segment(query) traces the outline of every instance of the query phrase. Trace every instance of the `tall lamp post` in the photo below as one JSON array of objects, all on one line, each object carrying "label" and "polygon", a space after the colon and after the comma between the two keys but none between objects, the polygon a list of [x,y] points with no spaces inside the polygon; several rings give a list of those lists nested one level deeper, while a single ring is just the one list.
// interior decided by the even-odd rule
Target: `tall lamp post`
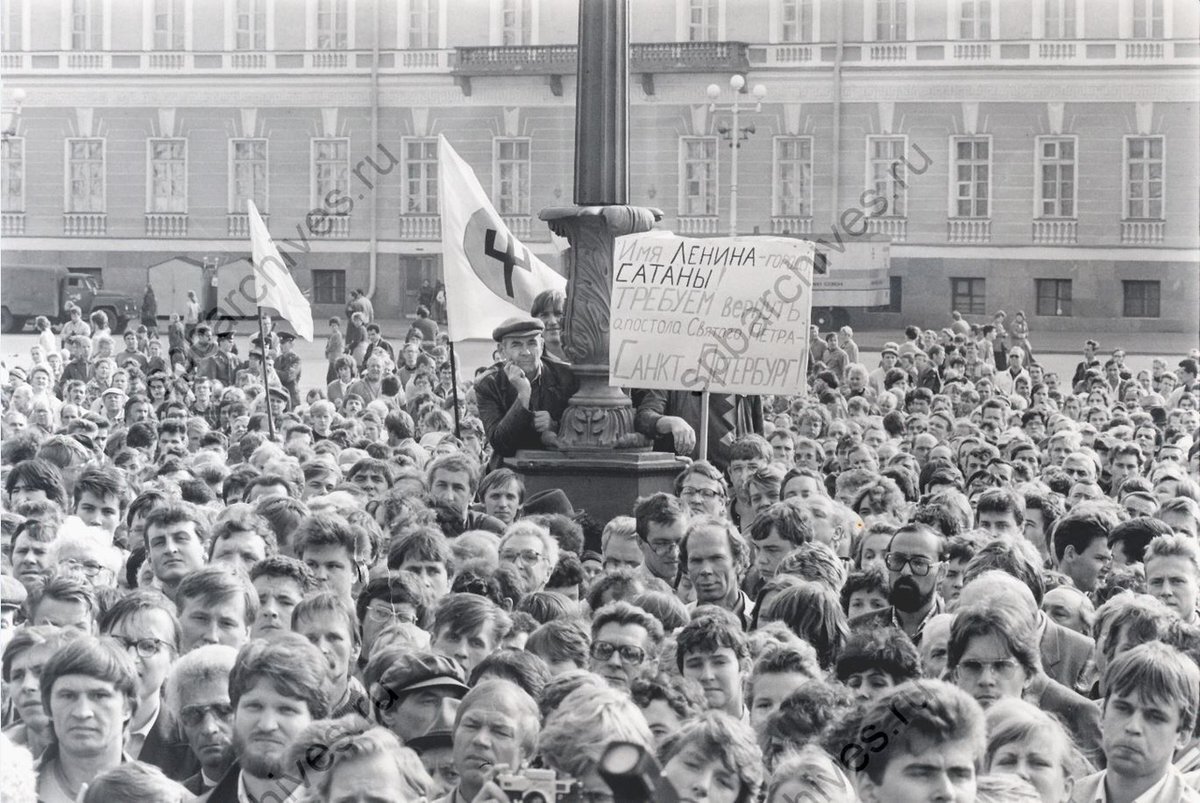
[{"label": "tall lamp post", "polygon": [[[739,126],[739,117],[742,102],[739,96],[744,90],[746,81],[742,75],[736,74],[730,77],[729,83],[734,95],[732,103],[721,104],[717,102],[722,93],[720,86],[714,83],[707,86],[707,94],[710,100],[709,110],[714,113],[721,111],[731,113],[731,126],[717,126],[717,132],[725,139],[729,140],[732,151],[730,178],[730,236],[737,236],[738,186],[738,167],[740,144],[756,132],[755,126],[751,124],[744,127]],[[752,90],[755,113],[761,111],[761,104],[767,93],[766,86],[757,83]]]}]

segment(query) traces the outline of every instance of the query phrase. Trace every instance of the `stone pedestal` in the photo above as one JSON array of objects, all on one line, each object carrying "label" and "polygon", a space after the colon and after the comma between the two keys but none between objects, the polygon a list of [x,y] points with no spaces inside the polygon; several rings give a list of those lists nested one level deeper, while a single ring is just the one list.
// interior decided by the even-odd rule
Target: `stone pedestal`
[{"label": "stone pedestal", "polygon": [[[543,451],[521,450],[513,457],[506,460],[506,465],[524,477],[527,496],[542,490],[558,488],[565,492],[576,509],[582,509],[602,525],[617,515],[631,515],[636,498],[658,492],[673,493],[674,479],[690,461],[671,454],[646,450],[572,451]],[[599,549],[599,545],[588,544],[588,548]]]}]

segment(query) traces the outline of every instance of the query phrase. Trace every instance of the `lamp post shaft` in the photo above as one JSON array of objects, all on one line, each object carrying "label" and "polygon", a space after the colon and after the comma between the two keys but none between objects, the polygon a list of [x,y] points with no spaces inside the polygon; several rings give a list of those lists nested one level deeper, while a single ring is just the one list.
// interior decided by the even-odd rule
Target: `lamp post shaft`
[{"label": "lamp post shaft", "polygon": [[736,96],[732,105],[732,118],[731,147],[732,151],[730,175],[730,236],[737,236],[738,190],[738,172],[741,131],[739,125],[739,105]]}]

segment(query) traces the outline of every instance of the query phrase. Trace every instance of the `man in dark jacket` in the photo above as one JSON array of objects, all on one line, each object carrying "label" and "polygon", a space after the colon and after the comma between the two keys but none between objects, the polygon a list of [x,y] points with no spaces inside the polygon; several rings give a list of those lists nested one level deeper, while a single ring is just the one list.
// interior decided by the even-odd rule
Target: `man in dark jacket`
[{"label": "man in dark jacket", "polygon": [[503,458],[514,456],[518,449],[538,449],[556,446],[559,423],[569,400],[580,387],[571,367],[545,354],[543,337],[544,323],[532,317],[516,317],[507,320],[492,332],[504,358],[480,378],[476,389],[479,412],[487,437],[493,448],[493,468],[499,466]]}]

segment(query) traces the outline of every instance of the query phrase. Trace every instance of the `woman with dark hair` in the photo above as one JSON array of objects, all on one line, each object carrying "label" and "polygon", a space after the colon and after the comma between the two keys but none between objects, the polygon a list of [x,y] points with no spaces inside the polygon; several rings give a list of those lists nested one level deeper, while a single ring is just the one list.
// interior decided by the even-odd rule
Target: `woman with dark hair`
[{"label": "woman with dark hair", "polygon": [[833,667],[841,650],[849,635],[849,626],[837,595],[822,585],[814,582],[803,582],[798,585],[781,590],[767,603],[760,616],[760,622],[781,621],[798,636],[812,645],[816,651],[821,668],[826,671]]},{"label": "woman with dark hair", "polygon": [[542,321],[545,326],[543,334],[546,353],[563,360],[566,359],[561,338],[566,299],[564,291],[556,289],[549,289],[541,292],[534,299],[531,306],[530,315]]},{"label": "woman with dark hair", "polygon": [[1000,608],[976,606],[958,611],[952,624],[947,657],[947,668],[954,683],[969,694],[985,709],[1001,699],[1021,697],[1032,680],[1041,673],[1039,642],[1031,623],[1018,619],[1011,611]]}]

